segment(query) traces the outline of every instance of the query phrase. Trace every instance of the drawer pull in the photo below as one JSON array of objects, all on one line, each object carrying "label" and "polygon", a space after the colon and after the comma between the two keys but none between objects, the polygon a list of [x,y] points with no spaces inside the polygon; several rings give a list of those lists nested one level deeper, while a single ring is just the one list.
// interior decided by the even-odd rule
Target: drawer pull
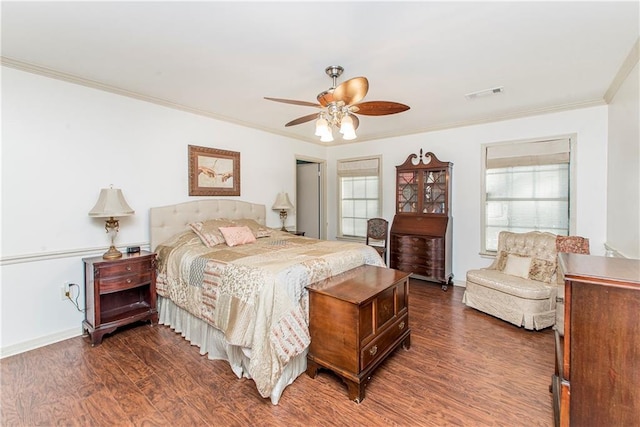
[{"label": "drawer pull", "polygon": [[404,329],[405,323],[403,320],[398,326],[400,330]]},{"label": "drawer pull", "polygon": [[129,266],[126,266],[126,270],[129,271],[131,271],[131,266],[127,265]]},{"label": "drawer pull", "polygon": [[378,350],[376,345],[375,345],[371,348],[370,348],[369,352],[371,356],[373,356],[377,353],[377,349]]},{"label": "drawer pull", "polygon": [[127,281],[127,284],[129,284],[133,281],[131,279],[127,279],[126,283]]}]

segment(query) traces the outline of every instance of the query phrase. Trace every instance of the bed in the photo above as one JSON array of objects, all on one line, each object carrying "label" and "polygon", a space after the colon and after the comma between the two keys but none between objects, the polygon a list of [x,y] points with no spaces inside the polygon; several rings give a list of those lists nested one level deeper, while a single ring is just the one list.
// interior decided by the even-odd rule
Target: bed
[{"label": "bed", "polygon": [[236,200],[206,199],[150,209],[150,246],[158,255],[157,283],[159,323],[171,327],[209,358],[226,360],[237,377],[252,378],[259,394],[277,405],[283,392],[306,368],[306,355],[310,340],[308,328],[308,298],[306,285],[365,264],[384,266],[383,261],[375,249],[361,243],[317,240],[265,227],[266,206]]}]

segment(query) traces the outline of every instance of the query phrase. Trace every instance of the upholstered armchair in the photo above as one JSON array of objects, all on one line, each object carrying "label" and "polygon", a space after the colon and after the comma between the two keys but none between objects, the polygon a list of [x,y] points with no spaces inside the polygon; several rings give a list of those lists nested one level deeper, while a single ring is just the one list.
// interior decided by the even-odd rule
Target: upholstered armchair
[{"label": "upholstered armchair", "polygon": [[466,289],[462,300],[466,305],[527,329],[539,330],[554,325],[556,314],[556,299],[558,288],[556,270],[556,235],[544,232],[513,233],[504,231],[499,234],[496,259],[488,268],[467,271]]},{"label": "upholstered armchair", "polygon": [[559,236],[544,232],[515,233],[502,231],[499,235],[496,259],[488,268],[467,271],[466,289],[462,301],[468,306],[527,329],[538,330],[552,326],[557,323],[556,327],[562,330],[564,317],[563,307],[564,286],[561,275],[557,272],[557,252],[589,253],[589,240],[578,236]]}]

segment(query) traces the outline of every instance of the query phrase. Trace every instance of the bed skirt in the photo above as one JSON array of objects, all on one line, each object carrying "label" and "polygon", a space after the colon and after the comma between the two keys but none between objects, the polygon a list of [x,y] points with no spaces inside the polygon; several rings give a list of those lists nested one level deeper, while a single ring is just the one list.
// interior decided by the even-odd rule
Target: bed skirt
[{"label": "bed skirt", "polygon": [[[227,343],[222,332],[209,324],[176,305],[170,300],[158,295],[157,304],[160,324],[168,326],[176,332],[181,334],[190,343],[200,348],[200,355],[206,355],[212,360],[225,360],[229,363],[234,374],[239,378],[252,378],[248,369],[250,362],[250,349],[234,346]],[[306,370],[307,362],[307,349],[304,352],[292,358],[284,368],[281,376],[273,388],[270,397],[272,404],[277,405],[284,389]]]}]

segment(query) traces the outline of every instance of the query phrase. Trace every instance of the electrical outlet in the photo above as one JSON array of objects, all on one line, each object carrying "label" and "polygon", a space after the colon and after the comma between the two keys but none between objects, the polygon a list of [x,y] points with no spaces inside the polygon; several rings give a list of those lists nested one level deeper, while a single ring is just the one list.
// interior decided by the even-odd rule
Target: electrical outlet
[{"label": "electrical outlet", "polygon": [[71,297],[71,294],[69,282],[65,282],[61,287],[61,300],[63,300],[63,301]]}]

